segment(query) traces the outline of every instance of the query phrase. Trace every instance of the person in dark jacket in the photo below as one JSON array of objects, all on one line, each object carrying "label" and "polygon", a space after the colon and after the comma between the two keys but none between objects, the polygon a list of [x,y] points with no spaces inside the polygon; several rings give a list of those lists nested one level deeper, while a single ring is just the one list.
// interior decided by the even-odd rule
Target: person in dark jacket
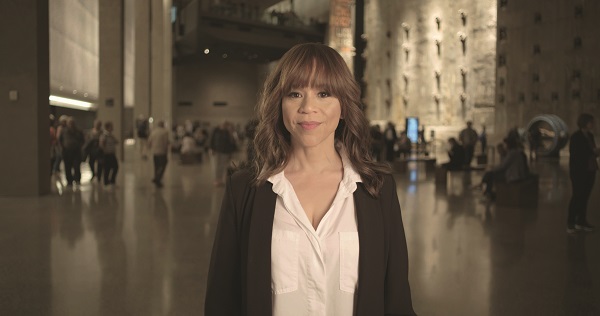
[{"label": "person in dark jacket", "polygon": [[592,115],[585,113],[579,116],[577,123],[579,130],[574,133],[570,138],[569,151],[570,155],[569,164],[570,177],[572,186],[572,196],[570,201],[568,210],[567,229],[567,233],[573,233],[577,231],[593,231],[594,227],[588,222],[586,217],[587,205],[594,183],[598,168],[597,159],[600,153],[600,149],[596,147],[595,139],[592,133],[594,126],[594,119]]},{"label": "person in dark jacket", "polygon": [[222,186],[225,182],[225,177],[228,165],[231,164],[232,156],[237,149],[237,137],[233,129],[233,126],[230,122],[226,121],[214,129],[211,137],[210,146],[212,152],[215,175],[214,186]]},{"label": "person in dark jacket", "polygon": [[80,184],[81,180],[81,171],[80,167],[82,160],[82,148],[84,144],[84,137],[83,132],[76,127],[74,118],[71,117],[67,119],[66,127],[61,132],[59,138],[59,142],[62,149],[62,155],[65,167],[65,174],[67,182],[67,186],[71,186],[74,184]]},{"label": "person in dark jacket", "polygon": [[254,316],[311,315],[364,316],[379,315],[414,315],[408,278],[408,254],[396,185],[388,167],[373,160],[370,150],[369,124],[361,108],[359,87],[340,54],[326,45],[311,43],[296,45],[285,54],[265,82],[258,104],[259,122],[254,140],[255,160],[251,168],[238,170],[228,177],[209,267],[205,305],[205,316],[238,315]]},{"label": "person in dark jacket", "polygon": [[448,150],[449,162],[442,164],[442,167],[448,170],[462,170],[465,164],[465,150],[458,142],[455,138],[452,137],[448,139],[448,144],[451,148]]}]

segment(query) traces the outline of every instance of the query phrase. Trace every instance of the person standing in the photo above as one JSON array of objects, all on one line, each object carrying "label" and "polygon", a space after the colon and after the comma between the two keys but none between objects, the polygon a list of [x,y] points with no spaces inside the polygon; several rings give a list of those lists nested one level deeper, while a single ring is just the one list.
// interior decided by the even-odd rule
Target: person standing
[{"label": "person standing", "polygon": [[146,151],[147,149],[147,142],[149,135],[149,121],[144,115],[140,115],[136,121],[136,128],[137,140],[139,143],[139,147],[141,158],[146,161],[147,157]]},{"label": "person standing", "polygon": [[62,149],[62,155],[65,167],[65,174],[67,182],[67,186],[71,186],[74,184],[80,184],[81,178],[81,171],[80,167],[82,159],[82,149],[84,142],[84,135],[76,126],[74,118],[71,117],[67,119],[66,127],[61,130],[59,138],[59,142]]},{"label": "person standing", "polygon": [[231,161],[233,153],[237,150],[237,145],[236,140],[231,123],[225,121],[222,125],[215,128],[212,134],[210,146],[213,152],[213,154],[215,175],[214,186],[222,186],[225,182],[225,178],[227,167]]},{"label": "person standing", "polygon": [[386,161],[391,162],[394,160],[394,146],[396,143],[397,139],[397,135],[395,126],[392,122],[388,122],[386,128],[383,133],[384,135],[385,148],[386,156]]},{"label": "person standing", "polygon": [[467,127],[461,131],[459,135],[459,139],[462,145],[465,150],[465,163],[468,168],[471,164],[474,154],[475,147],[477,143],[478,139],[478,135],[476,131],[472,127],[472,121],[467,121]]},{"label": "person standing", "polygon": [[235,171],[228,177],[215,236],[207,280],[204,315],[288,316],[333,315],[337,316],[414,315],[408,276],[408,254],[396,184],[387,166],[374,161],[370,153],[369,124],[361,106],[359,85],[338,52],[323,44],[310,43],[296,45],[284,55],[265,82],[258,104],[259,122],[254,140],[256,157],[251,167]]},{"label": "person standing", "polygon": [[57,152],[57,145],[58,141],[57,137],[57,133],[56,129],[54,125],[55,124],[55,120],[54,115],[50,114],[49,117],[49,125],[50,147],[50,173],[51,177],[54,172],[54,165],[57,155],[56,150]]},{"label": "person standing", "polygon": [[484,125],[482,125],[482,131],[479,136],[479,140],[481,147],[481,154],[482,156],[486,156],[487,154],[487,137],[486,126]]},{"label": "person standing", "polygon": [[61,115],[59,118],[58,125],[56,128],[56,133],[55,135],[57,140],[55,148],[54,147],[55,153],[54,162],[52,170],[53,170],[53,173],[58,175],[60,171],[60,165],[63,159],[62,154],[62,150],[60,142],[60,136],[62,132],[66,127],[66,124],[69,117],[65,115]]},{"label": "person standing", "polygon": [[155,186],[159,188],[163,186],[162,181],[163,176],[167,165],[168,159],[169,137],[168,131],[165,127],[165,124],[163,120],[157,122],[157,126],[152,131],[149,136],[148,140],[148,144],[150,151],[153,155],[154,169],[154,177],[152,181],[155,185]]},{"label": "person standing", "polygon": [[542,139],[542,135],[540,129],[535,126],[529,131],[528,138],[530,152],[529,157],[530,161],[534,161],[533,160],[537,161],[538,159],[538,152],[541,145]]},{"label": "person standing", "polygon": [[102,134],[102,123],[100,120],[96,120],[92,129],[89,133],[87,139],[84,149],[88,157],[88,161],[92,176],[90,180],[91,182],[95,177],[100,184],[102,177],[102,161],[103,155],[102,151],[100,147],[100,138]]},{"label": "person standing", "polygon": [[109,190],[113,188],[115,184],[117,174],[119,167],[118,161],[116,155],[116,150],[119,143],[118,139],[113,135],[113,123],[109,121],[105,123],[104,131],[100,138],[100,147],[103,152],[103,174],[104,186]]},{"label": "person standing", "polygon": [[593,231],[594,228],[587,220],[586,214],[588,201],[595,181],[596,173],[598,169],[597,158],[600,154],[600,149],[596,147],[595,139],[592,133],[594,126],[594,116],[583,112],[578,118],[577,123],[579,130],[574,133],[570,138],[569,151],[570,155],[569,164],[569,169],[572,188],[572,196],[570,201],[568,210],[567,229],[567,233],[573,233],[577,231]]}]

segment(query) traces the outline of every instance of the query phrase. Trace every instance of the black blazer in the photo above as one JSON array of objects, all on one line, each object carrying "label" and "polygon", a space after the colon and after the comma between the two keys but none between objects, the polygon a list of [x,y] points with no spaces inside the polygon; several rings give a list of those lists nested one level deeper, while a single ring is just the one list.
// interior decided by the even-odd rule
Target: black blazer
[{"label": "black blazer", "polygon": [[571,176],[577,176],[589,174],[596,171],[598,168],[596,160],[597,156],[594,151],[596,147],[594,136],[590,133],[586,136],[582,130],[579,130],[572,134],[570,140],[569,149],[570,157],[569,164]]},{"label": "black blazer", "polygon": [[[252,177],[248,171],[238,171],[228,179],[224,196],[209,268],[205,306],[205,316],[243,315],[248,316],[272,316],[271,268],[271,239],[276,197],[269,182],[257,187],[251,185]],[[395,183],[391,175],[386,175],[379,199],[372,198],[362,184],[358,183],[354,196],[360,245],[358,286],[355,306],[355,316],[391,315],[414,315],[408,278],[408,263],[407,248]]]}]

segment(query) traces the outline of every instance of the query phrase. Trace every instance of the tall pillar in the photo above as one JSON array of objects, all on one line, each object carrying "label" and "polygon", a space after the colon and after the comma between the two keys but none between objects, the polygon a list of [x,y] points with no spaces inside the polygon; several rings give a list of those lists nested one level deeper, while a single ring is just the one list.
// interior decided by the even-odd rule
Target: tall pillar
[{"label": "tall pillar", "polygon": [[2,48],[0,52],[0,115],[3,119],[0,129],[0,145],[3,149],[0,167],[0,196],[31,196],[47,194],[50,190],[49,99],[49,14],[48,1],[34,0],[2,0],[0,4],[0,36]]},{"label": "tall pillar", "polygon": [[150,78],[150,54],[151,50],[150,45],[150,7],[151,3],[147,0],[135,0],[134,8],[135,26],[134,36],[135,40],[135,59],[134,82],[134,120],[141,116],[148,118],[150,115],[150,101],[151,97]]},{"label": "tall pillar", "polygon": [[172,28],[170,19],[170,13],[172,2],[171,0],[151,0],[151,57],[151,63],[150,75],[151,85],[150,115],[155,119],[160,120],[164,120],[170,127],[172,123]]},{"label": "tall pillar", "polygon": [[124,4],[123,0],[103,0],[98,2],[99,10],[99,104],[97,116],[103,123],[109,121],[113,122],[114,128],[113,134],[120,142],[120,146],[117,155],[123,161],[123,145],[125,138],[123,125],[124,109]]},{"label": "tall pillar", "polygon": [[354,1],[350,0],[330,0],[330,4],[329,27],[327,44],[331,47],[337,50],[344,59],[350,69],[354,69],[353,64],[354,46],[352,29],[353,13],[354,9],[353,5]]}]

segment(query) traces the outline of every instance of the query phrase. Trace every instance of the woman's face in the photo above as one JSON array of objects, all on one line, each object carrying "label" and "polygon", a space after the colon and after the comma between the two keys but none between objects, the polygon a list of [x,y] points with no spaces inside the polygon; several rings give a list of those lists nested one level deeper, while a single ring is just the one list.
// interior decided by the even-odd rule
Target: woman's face
[{"label": "woman's face", "polygon": [[283,97],[282,104],[282,109],[284,125],[291,135],[292,148],[297,148],[301,147],[306,148],[328,145],[333,146],[334,142],[335,131],[339,123],[341,115],[341,106],[339,100],[323,89],[305,87],[301,88],[293,89]]}]

